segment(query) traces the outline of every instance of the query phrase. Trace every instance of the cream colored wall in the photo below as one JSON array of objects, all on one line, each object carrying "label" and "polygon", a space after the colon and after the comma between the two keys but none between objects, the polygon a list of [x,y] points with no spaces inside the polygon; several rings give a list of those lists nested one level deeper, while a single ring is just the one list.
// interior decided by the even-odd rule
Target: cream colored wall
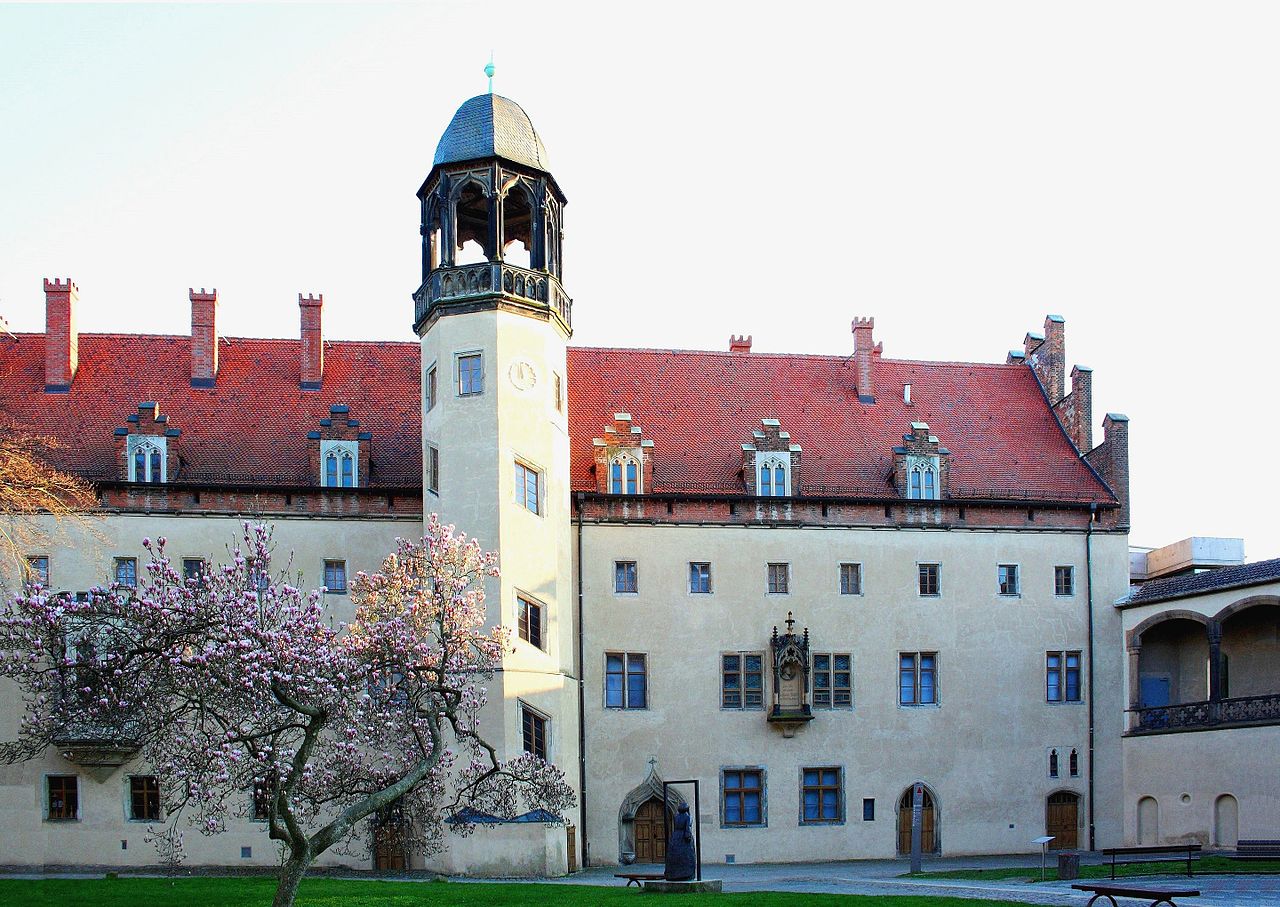
[{"label": "cream colored wall", "polygon": [[561,875],[565,873],[567,837],[564,827],[530,823],[479,826],[466,838],[450,832],[447,836],[447,847],[442,853],[428,857],[425,862],[426,868],[449,875],[513,878],[533,878]]},{"label": "cream colored wall", "polygon": [[[490,702],[483,717],[487,737],[505,759],[522,753],[521,702],[549,718],[547,757],[564,771],[571,786],[577,790],[579,757],[575,657],[576,648],[570,522],[569,454],[564,377],[566,353],[564,336],[549,322],[507,312],[491,311],[443,316],[422,337],[424,374],[435,363],[438,377],[438,405],[424,413],[424,444],[439,447],[442,476],[438,495],[427,491],[424,507],[500,554],[501,577],[488,583],[488,624],[501,623],[511,631],[511,649],[489,689]],[[484,394],[465,397],[457,395],[456,354],[482,351],[485,374]],[[517,594],[542,604],[544,611],[544,649],[520,639],[517,631]],[[514,469],[517,460],[540,472],[540,513],[534,514],[517,502]],[[561,376],[562,408],[555,408],[554,375]]]},{"label": "cream colored wall", "polygon": [[[1142,797],[1155,797],[1159,811],[1158,837],[1161,843],[1195,842],[1213,846],[1218,843],[1214,837],[1214,803],[1223,793],[1235,796],[1239,807],[1239,836],[1245,838],[1275,838],[1280,810],[1280,780],[1274,754],[1280,750],[1280,727],[1247,727],[1123,737],[1123,781],[1124,843],[1138,844],[1137,803]],[[1246,609],[1226,622],[1231,630],[1224,632],[1223,651],[1231,655],[1231,697],[1280,692],[1280,686],[1266,681],[1276,677],[1273,658],[1276,647],[1275,623],[1269,628]],[[1118,609],[1126,636],[1145,620],[1173,611],[1192,612],[1213,618],[1232,605],[1249,600],[1280,604],[1280,582]],[[1185,671],[1203,678],[1208,645],[1195,648],[1200,661],[1184,665]],[[1239,687],[1235,676],[1252,668],[1258,671],[1249,686]],[[1128,660],[1125,669],[1125,690],[1135,665]],[[1198,686],[1202,699],[1208,697],[1204,683]],[[1203,628],[1194,628],[1203,637]]]},{"label": "cream colored wall", "polygon": [[[128,775],[147,771],[134,764],[108,772],[91,772],[48,750],[42,757],[16,766],[0,766],[0,808],[7,820],[0,866],[137,866],[157,863],[155,848],[143,840],[146,824],[128,820]],[[147,560],[141,539],[166,537],[168,554],[180,568],[182,557],[204,557],[215,563],[226,560],[228,547],[240,539],[241,518],[232,516],[113,514],[92,521],[86,528],[70,523],[46,526],[50,542],[50,578],[53,589],[77,591],[109,581],[114,556],[138,557],[140,572]],[[346,559],[349,580],[358,570],[375,571],[400,535],[411,537],[421,531],[418,519],[327,519],[313,518],[272,518],[276,548],[274,567],[282,570],[293,553],[291,574],[300,574],[303,589],[323,584],[323,559]],[[188,828],[185,840],[189,866],[275,866],[279,859],[262,823],[234,820],[225,834],[206,837]],[[66,823],[45,820],[45,775],[68,774],[79,777],[80,818]],[[21,714],[17,689],[7,681],[0,689],[0,739],[14,739]],[[320,858],[321,865],[369,868],[369,858],[330,852]],[[353,610],[348,595],[329,594],[325,600],[338,620],[349,619]],[[252,847],[252,857],[241,858],[242,846]]]},{"label": "cream colored wall", "polygon": [[[947,854],[1030,851],[1029,840],[1045,832],[1045,797],[1062,788],[1081,794],[1081,842],[1086,843],[1087,703],[1045,703],[1045,652],[1088,648],[1084,537],[1081,533],[618,525],[584,526],[586,731],[591,862],[617,861],[618,809],[627,793],[645,778],[652,757],[662,778],[698,778],[702,785],[703,860],[744,862],[889,857],[896,852],[896,800],[915,779],[923,780],[938,798],[941,847]],[[790,740],[766,724],[764,712],[720,710],[719,653],[743,650],[767,652],[771,628],[782,625],[789,611],[808,629],[813,652],[852,652],[854,668],[853,711],[822,711]],[[1094,694],[1101,722],[1117,737],[1099,746],[1095,764],[1100,790],[1119,790],[1120,667],[1119,622],[1110,604],[1127,590],[1128,554],[1124,535],[1093,536],[1094,600],[1099,644]],[[768,830],[719,828],[719,779],[722,766],[762,766],[767,772]],[[844,767],[846,822],[836,826],[799,826],[801,768],[828,765]],[[604,655],[609,650],[647,654],[651,702],[645,711],[615,711],[603,707]],[[897,702],[897,658],[900,651],[937,651],[940,706],[900,707]],[[941,563],[942,596],[924,599],[917,595],[917,562]],[[615,560],[637,561],[639,593],[622,596],[611,591]],[[1100,847],[1119,837],[1120,812],[1103,796],[1097,816]],[[713,595],[688,594],[687,571],[691,560],[712,563]],[[838,564],[862,562],[864,595],[838,595]],[[1008,599],[997,595],[997,564],[1020,564],[1022,596]],[[766,595],[766,563],[791,563],[791,594]],[[1053,595],[1055,564],[1076,566],[1076,593],[1062,599]],[[1063,752],[1061,779],[1048,778],[1048,749]],[[1080,778],[1067,778],[1066,754],[1074,747],[1080,752]],[[862,821],[862,798],[875,798],[876,821]]]}]

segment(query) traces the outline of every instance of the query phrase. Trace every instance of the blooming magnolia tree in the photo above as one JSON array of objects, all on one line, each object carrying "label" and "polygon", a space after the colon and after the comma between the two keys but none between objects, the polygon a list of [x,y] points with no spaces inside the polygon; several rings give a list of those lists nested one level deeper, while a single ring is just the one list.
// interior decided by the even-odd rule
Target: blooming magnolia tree
[{"label": "blooming magnolia tree", "polygon": [[174,569],[159,542],[144,541],[152,559],[137,591],[116,586],[92,590],[83,602],[37,590],[16,597],[0,616],[0,675],[18,681],[26,706],[18,739],[0,746],[0,762],[33,758],[47,748],[138,754],[158,777],[165,817],[149,833],[165,861],[181,860],[184,827],[215,835],[233,818],[264,813],[270,837],[281,844],[282,865],[275,905],[292,905],[303,874],[318,855],[333,847],[365,851],[374,825],[392,812],[412,830],[409,840],[425,853],[442,848],[444,819],[476,812],[510,818],[523,809],[541,808],[557,814],[573,805],[573,794],[560,770],[526,753],[505,763],[484,739],[477,721],[485,690],[507,643],[504,629],[484,629],[484,578],[497,575],[496,556],[431,517],[421,542],[402,542],[377,574],[360,574],[352,583],[355,619],[340,625],[326,611],[321,592],[305,593],[270,573],[271,534],[267,526],[248,524],[230,563],[189,581]]}]

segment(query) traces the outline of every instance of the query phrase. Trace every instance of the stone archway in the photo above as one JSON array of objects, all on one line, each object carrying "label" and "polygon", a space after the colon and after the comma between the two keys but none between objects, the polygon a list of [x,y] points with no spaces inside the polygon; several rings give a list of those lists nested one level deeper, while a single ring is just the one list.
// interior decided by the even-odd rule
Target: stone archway
[{"label": "stone archway", "polygon": [[[619,862],[624,865],[629,865],[636,861],[635,819],[639,810],[647,803],[654,801],[660,805],[663,797],[662,780],[656,770],[656,764],[650,763],[649,771],[645,779],[628,793],[622,802],[619,812]],[[666,804],[667,812],[673,816],[680,806],[687,802],[674,790],[669,790]]]}]

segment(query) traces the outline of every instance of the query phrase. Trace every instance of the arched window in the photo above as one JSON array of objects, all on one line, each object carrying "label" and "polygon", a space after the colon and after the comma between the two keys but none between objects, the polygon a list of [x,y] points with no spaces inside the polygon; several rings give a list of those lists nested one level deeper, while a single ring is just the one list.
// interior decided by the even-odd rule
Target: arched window
[{"label": "arched window", "polygon": [[530,268],[532,264],[533,210],[532,199],[524,185],[516,184],[503,199],[503,260],[518,267]]},{"label": "arched window", "polygon": [[159,484],[167,481],[166,457],[167,438],[156,436],[130,435],[127,442],[127,462],[128,480],[132,482]]},{"label": "arched window", "polygon": [[1057,749],[1050,750],[1049,759],[1049,778],[1059,778],[1059,758]]},{"label": "arched window", "polygon": [[1069,755],[1069,773],[1070,777],[1079,777],[1079,759],[1077,750],[1073,748]]},{"label": "arched window", "polygon": [[483,186],[473,180],[464,185],[456,198],[454,205],[455,215],[454,264],[461,265],[493,260],[494,256],[490,247],[489,214],[490,200]]},{"label": "arched window", "polygon": [[909,462],[907,495],[909,499],[926,500],[935,500],[939,498],[938,487],[938,466],[933,458],[911,458]]},{"label": "arched window", "polygon": [[765,497],[784,497],[789,495],[789,456],[785,458],[778,456],[766,456],[758,459],[758,495]]},{"label": "arched window", "polygon": [[640,472],[639,463],[630,456],[620,456],[612,461],[610,468],[610,494],[620,494],[635,495],[641,493]]},{"label": "arched window", "polygon": [[321,470],[320,481],[323,487],[341,487],[350,488],[359,486],[359,441],[320,441],[321,450],[320,454]]}]

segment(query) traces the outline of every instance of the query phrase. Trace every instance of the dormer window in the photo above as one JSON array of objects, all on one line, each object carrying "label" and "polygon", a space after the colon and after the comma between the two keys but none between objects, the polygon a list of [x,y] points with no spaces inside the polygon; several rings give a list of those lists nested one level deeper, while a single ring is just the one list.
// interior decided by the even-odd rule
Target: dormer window
[{"label": "dormer window", "polygon": [[355,441],[321,441],[321,484],[326,487],[343,487],[347,488],[358,487],[359,465],[359,443]]},{"label": "dormer window", "polygon": [[167,439],[162,436],[130,435],[127,444],[128,478],[130,482],[159,484],[167,481]]},{"label": "dormer window", "polygon": [[789,495],[789,478],[790,456],[757,454],[758,482],[757,486],[760,496],[767,497],[785,497]]},{"label": "dormer window", "polygon": [[938,499],[938,465],[937,458],[927,457],[910,457],[908,464],[908,497],[912,499],[933,500]]},{"label": "dormer window", "polygon": [[640,468],[638,463],[633,457],[624,455],[616,458],[612,461],[610,468],[610,494],[620,494],[635,495],[640,493]]}]

